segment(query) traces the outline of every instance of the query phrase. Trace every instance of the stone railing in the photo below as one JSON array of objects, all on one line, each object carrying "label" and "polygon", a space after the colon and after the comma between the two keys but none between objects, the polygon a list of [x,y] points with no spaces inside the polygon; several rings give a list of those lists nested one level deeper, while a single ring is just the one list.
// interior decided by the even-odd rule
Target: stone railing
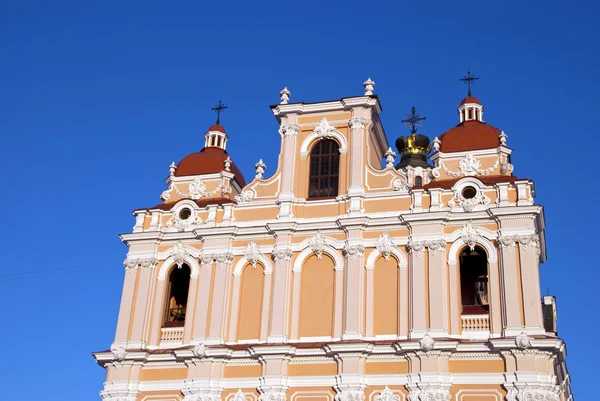
[{"label": "stone railing", "polygon": [[161,347],[177,345],[181,345],[183,341],[183,337],[184,327],[162,327],[161,330]]},{"label": "stone railing", "polygon": [[477,339],[486,339],[489,337],[490,329],[489,318],[489,314],[477,314],[473,315],[461,315],[462,331],[463,337]]}]

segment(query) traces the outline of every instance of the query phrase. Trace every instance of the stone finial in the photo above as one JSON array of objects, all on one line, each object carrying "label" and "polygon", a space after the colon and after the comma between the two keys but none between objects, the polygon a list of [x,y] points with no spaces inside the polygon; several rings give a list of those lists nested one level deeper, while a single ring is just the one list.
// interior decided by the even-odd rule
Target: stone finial
[{"label": "stone finial", "polygon": [[500,136],[499,134],[499,139],[501,143],[501,145],[506,145],[506,141],[508,137],[504,132],[505,131],[501,131]]},{"label": "stone finial", "polygon": [[396,154],[392,149],[390,146],[384,155],[386,159],[386,168],[390,168],[394,167],[394,165]]},{"label": "stone finial", "polygon": [[438,152],[441,144],[441,142],[438,137],[435,137],[435,138],[432,143],[432,145],[434,149],[434,151]]},{"label": "stone finial", "polygon": [[281,104],[288,104],[289,100],[291,96],[291,92],[289,91],[287,87],[283,87],[285,88],[280,91]]},{"label": "stone finial", "polygon": [[174,161],[170,164],[169,168],[170,176],[174,176],[175,172],[177,168],[177,167],[174,162]]},{"label": "stone finial", "polygon": [[263,179],[263,176],[265,171],[267,167],[265,163],[264,163],[262,159],[261,159],[255,164],[256,172],[255,178],[258,179]]},{"label": "stone finial", "polygon": [[232,161],[230,157],[228,156],[226,160],[224,162],[224,167],[226,171],[230,171],[232,163]]},{"label": "stone finial", "polygon": [[363,83],[365,90],[365,95],[373,95],[374,88],[375,84],[376,83],[369,78]]}]

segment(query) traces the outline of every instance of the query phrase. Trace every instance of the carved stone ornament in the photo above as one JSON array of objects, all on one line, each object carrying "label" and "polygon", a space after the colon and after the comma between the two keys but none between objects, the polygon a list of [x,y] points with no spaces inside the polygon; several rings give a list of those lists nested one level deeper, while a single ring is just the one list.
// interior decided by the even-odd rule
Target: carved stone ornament
[{"label": "carved stone ornament", "polygon": [[291,96],[291,93],[286,86],[280,92],[280,104],[288,104],[289,100]]},{"label": "carved stone ornament", "polygon": [[520,334],[516,336],[515,341],[516,346],[521,349],[523,349],[527,348],[531,345],[530,342],[530,338],[525,332],[521,332]]},{"label": "carved stone ornament", "polygon": [[280,263],[286,260],[290,260],[292,255],[292,251],[288,248],[284,249],[280,249],[275,245],[271,253],[272,258],[276,263]]},{"label": "carved stone ornament", "polygon": [[441,142],[438,137],[435,137],[433,141],[432,142],[432,147],[436,152],[440,150],[439,149],[441,144]]},{"label": "carved stone ornament", "polygon": [[217,268],[223,268],[233,260],[233,256],[232,253],[228,252],[226,253],[221,253],[213,255],[215,262],[216,262]]},{"label": "carved stone ornament", "polygon": [[264,174],[267,167],[265,163],[264,163],[262,159],[260,159],[255,165],[256,171],[255,178],[258,179],[263,179]]},{"label": "carved stone ornament", "polygon": [[327,244],[326,245],[325,239],[321,233],[319,231],[309,239],[309,246],[313,253],[315,253],[318,259],[321,259],[323,251],[324,251]]},{"label": "carved stone ornament", "polygon": [[185,262],[185,259],[190,255],[185,245],[180,241],[171,249],[170,253],[177,266],[180,270]]},{"label": "carved stone ornament", "polygon": [[297,136],[298,132],[299,132],[299,128],[298,124],[284,124],[286,125],[281,125],[279,132],[282,136]]},{"label": "carved stone ornament", "polygon": [[445,250],[446,245],[446,241],[442,239],[438,240],[434,240],[426,241],[426,245],[432,255],[436,255],[438,253],[437,252]]},{"label": "carved stone ornament", "polygon": [[210,255],[204,254],[203,250],[201,250],[198,259],[201,266],[202,267],[206,268],[210,268],[214,260],[214,256]]},{"label": "carved stone ornament", "polygon": [[427,247],[432,255],[436,255],[437,252],[445,250],[446,245],[446,241],[442,239],[438,240],[434,240],[414,241],[411,239],[407,245],[407,248],[410,253],[421,254]]},{"label": "carved stone ornament", "polygon": [[125,360],[127,353],[124,347],[118,347],[117,349],[112,351],[113,353],[114,359],[120,362],[121,362],[124,360]]},{"label": "carved stone ornament", "polygon": [[508,401],[560,401],[559,391],[559,387],[555,385],[544,387],[537,387],[525,385],[512,388],[507,392],[506,399]]},{"label": "carved stone ornament", "polygon": [[214,394],[202,392],[200,393],[193,393],[185,395],[183,401],[220,401],[221,397],[217,394]]},{"label": "carved stone ornament", "polygon": [[125,394],[106,394],[102,390],[101,395],[103,401],[135,401],[139,398],[137,393],[133,394],[129,394],[129,391]]},{"label": "carved stone ornament", "polygon": [[389,260],[389,256],[393,253],[392,252],[396,247],[393,242],[392,238],[390,237],[388,233],[384,233],[379,236],[376,243],[376,247],[378,251],[384,258],[387,262]]},{"label": "carved stone ornament", "polygon": [[206,348],[204,344],[197,344],[193,349],[192,351],[195,357],[204,357],[205,355]]},{"label": "carved stone ornament", "polygon": [[355,260],[357,256],[362,255],[363,255],[364,251],[364,247],[362,244],[358,244],[352,245],[346,240],[343,250],[344,255],[348,257],[351,260]]},{"label": "carved stone ornament", "polygon": [[457,206],[462,207],[464,211],[468,212],[472,212],[477,205],[486,205],[491,202],[490,198],[485,195],[481,189],[476,188],[476,195],[472,198],[465,198],[460,190],[456,190],[453,198],[448,202],[448,206],[452,207]]},{"label": "carved stone ornament", "polygon": [[140,266],[143,270],[147,270],[155,268],[159,261],[155,258],[138,258],[136,259],[125,259],[123,263],[126,269],[129,270],[136,269]]},{"label": "carved stone ornament", "polygon": [[433,338],[427,334],[420,340],[419,339],[420,349],[425,352],[431,351],[435,347],[435,342]]},{"label": "carved stone ornament", "polygon": [[505,146],[508,136],[503,132],[505,131],[501,131],[500,135],[499,133],[499,138],[501,145]]},{"label": "carved stone ornament", "polygon": [[234,197],[234,199],[238,204],[250,202],[251,199],[253,198],[254,192],[250,190],[246,191],[241,192],[239,195],[238,195]]},{"label": "carved stone ornament", "polygon": [[491,173],[498,167],[499,163],[500,163],[498,158],[493,165],[488,168],[484,170],[480,170],[481,162],[469,151],[464,158],[459,161],[459,172],[454,172],[450,170],[445,166],[441,160],[439,162],[439,166],[449,175],[453,177],[473,176],[478,175],[487,175]]},{"label": "carved stone ornament", "polygon": [[420,388],[411,390],[407,400],[412,401],[451,401],[451,395],[449,389],[441,388]]},{"label": "carved stone ornament", "polygon": [[467,222],[461,229],[460,233],[461,237],[464,243],[468,245],[471,251],[473,251],[478,241],[482,238],[480,233],[478,229],[473,226],[472,222]]},{"label": "carved stone ornament", "polygon": [[225,171],[230,171],[232,163],[232,161],[230,157],[228,156],[226,160],[224,162],[224,167]]},{"label": "carved stone ornament", "polygon": [[259,401],[285,401],[286,397],[284,393],[276,391],[269,391],[262,393],[259,397]]},{"label": "carved stone ornament", "polygon": [[233,401],[246,401],[246,397],[244,391],[243,393],[241,389],[239,389],[236,393],[232,400]]},{"label": "carved stone ornament", "polygon": [[365,118],[361,117],[354,117],[349,120],[349,124],[352,129],[362,130],[366,124],[367,125],[369,122],[369,120]]},{"label": "carved stone ornament", "polygon": [[365,96],[368,96],[373,95],[374,88],[375,84],[376,83],[369,78],[363,83],[363,84],[365,91]]},{"label": "carved stone ornament", "polygon": [[396,154],[392,149],[390,146],[386,152],[385,152],[384,156],[386,159],[386,168],[393,168],[394,166]]},{"label": "carved stone ornament", "polygon": [[331,126],[328,121],[325,117],[320,121],[319,125],[312,131],[317,135],[317,138],[321,140],[324,139],[328,139],[333,138],[334,134],[336,133],[336,129],[332,126]]},{"label": "carved stone ornament", "polygon": [[335,397],[335,401],[364,401],[365,399],[364,393],[363,391],[355,390],[343,390],[345,391],[338,392],[336,396]]},{"label": "carved stone ornament", "polygon": [[500,162],[500,171],[502,174],[511,173],[513,172],[514,168],[512,164],[508,162],[508,158],[507,155],[503,155]]},{"label": "carved stone ornament", "polygon": [[410,187],[406,180],[402,179],[397,179],[393,181],[394,191],[400,191],[405,192],[409,191]]},{"label": "carved stone ornament", "polygon": [[251,241],[247,246],[244,252],[244,255],[253,268],[256,268],[256,265],[259,259],[262,254],[258,246],[255,241]]},{"label": "carved stone ornament", "polygon": [[207,185],[199,178],[201,177],[196,177],[193,182],[189,184],[187,194],[180,192],[177,186],[173,186],[168,190],[174,189],[181,198],[197,200],[201,199],[201,198],[214,196],[221,188],[219,186],[212,191],[206,191]]},{"label": "carved stone ornament", "polygon": [[392,392],[389,388],[387,385],[379,395],[375,396],[375,397],[374,401],[400,401],[400,397]]},{"label": "carved stone ornament", "polygon": [[188,218],[184,219],[180,218],[179,213],[173,213],[172,217],[169,219],[165,225],[168,228],[174,228],[181,232],[182,231],[190,230],[197,227],[202,224],[202,220],[193,209],[191,214]]},{"label": "carved stone ornament", "polygon": [[426,242],[424,241],[414,241],[410,239],[407,245],[407,249],[409,253],[418,255],[422,254],[425,248]]},{"label": "carved stone ornament", "polygon": [[513,236],[500,235],[498,238],[498,242],[501,248],[506,249],[510,252],[514,249],[515,243],[519,243],[520,247],[525,251],[529,251],[529,247],[535,247],[538,257],[541,252],[541,248],[539,236],[538,234],[532,234],[528,235],[511,235]]}]

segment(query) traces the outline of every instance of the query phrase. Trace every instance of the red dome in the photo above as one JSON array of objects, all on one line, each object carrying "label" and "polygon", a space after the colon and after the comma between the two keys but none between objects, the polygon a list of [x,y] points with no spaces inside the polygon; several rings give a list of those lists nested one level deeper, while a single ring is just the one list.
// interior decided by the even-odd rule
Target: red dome
[{"label": "red dome", "polygon": [[471,96],[468,96],[462,100],[460,104],[461,105],[463,105],[467,103],[475,103],[481,105],[479,99]]},{"label": "red dome", "polygon": [[223,133],[227,133],[226,132],[223,126],[219,125],[213,125],[207,130],[210,131],[218,131]]},{"label": "red dome", "polygon": [[[225,150],[217,147],[206,147],[199,152],[193,153],[187,156],[180,161],[175,172],[175,176],[179,177],[184,176],[199,175],[215,173],[218,173],[224,170],[224,162],[229,156]],[[234,174],[234,178],[241,187],[244,187],[246,184],[245,180],[241,172],[233,162],[232,162],[230,170]]]},{"label": "red dome", "polygon": [[439,138],[441,142],[440,151],[445,153],[495,148],[501,145],[499,137],[501,130],[479,121],[473,120],[464,122],[442,134]]}]

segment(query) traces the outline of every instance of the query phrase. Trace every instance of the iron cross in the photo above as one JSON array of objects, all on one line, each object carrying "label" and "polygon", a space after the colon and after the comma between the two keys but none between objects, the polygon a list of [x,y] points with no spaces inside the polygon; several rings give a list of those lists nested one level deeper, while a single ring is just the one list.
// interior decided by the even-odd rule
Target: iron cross
[{"label": "iron cross", "polygon": [[473,76],[475,75],[471,75],[470,68],[466,77],[460,79],[460,81],[462,81],[468,84],[468,96],[471,96],[471,82],[479,79],[480,78]]},{"label": "iron cross", "polygon": [[217,116],[216,125],[220,125],[220,115],[222,110],[229,108],[223,104],[222,103],[220,99],[219,102],[217,106],[211,109],[212,110],[217,112]]},{"label": "iron cross", "polygon": [[423,125],[421,121],[426,119],[426,117],[421,117],[421,111],[417,112],[415,107],[413,106],[411,110],[411,114],[405,114],[406,119],[400,121],[404,124],[405,128],[410,128],[411,134],[415,134],[417,132],[417,128]]}]

